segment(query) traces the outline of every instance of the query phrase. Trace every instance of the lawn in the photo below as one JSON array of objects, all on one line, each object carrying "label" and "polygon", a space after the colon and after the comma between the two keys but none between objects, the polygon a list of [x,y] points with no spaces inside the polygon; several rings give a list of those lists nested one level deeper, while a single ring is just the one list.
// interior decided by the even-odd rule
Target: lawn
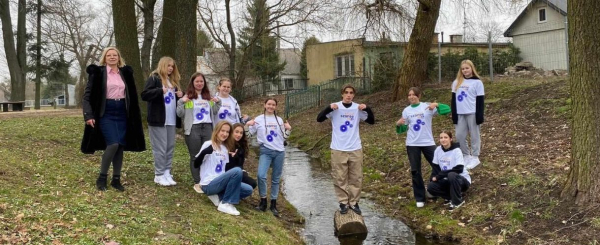
[{"label": "lawn", "polygon": [[[277,219],[269,212],[259,212],[254,210],[256,195],[237,206],[242,216],[231,216],[218,212],[206,196],[195,193],[192,189],[188,153],[183,138],[178,137],[176,146],[173,173],[179,185],[172,187],[159,187],[153,181],[153,159],[151,151],[136,153],[126,152],[124,157],[123,178],[126,192],[118,192],[109,186],[109,190],[105,192],[96,191],[95,185],[101,154],[87,155],[80,153],[79,148],[84,124],[79,110],[73,113],[49,114],[0,118],[0,244],[101,244],[113,241],[122,244],[298,244],[303,242],[295,230],[302,226],[302,221],[288,204],[283,204],[285,218]],[[250,166],[255,165],[256,160],[250,159]],[[151,145],[147,139],[147,149]]]}]

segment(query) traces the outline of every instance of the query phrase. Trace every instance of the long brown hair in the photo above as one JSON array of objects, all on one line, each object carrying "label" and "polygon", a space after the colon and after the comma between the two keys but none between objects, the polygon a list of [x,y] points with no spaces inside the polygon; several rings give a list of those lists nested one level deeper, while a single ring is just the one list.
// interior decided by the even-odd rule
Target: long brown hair
[{"label": "long brown hair", "polygon": [[[181,77],[176,64],[173,58],[167,56],[163,56],[159,61],[156,69],[152,72],[151,77],[153,74],[157,74],[161,79],[161,81],[164,87],[168,87],[167,79],[168,81],[169,79],[173,87],[179,90],[179,82],[181,78]],[[173,70],[171,74],[172,75],[168,75],[168,67],[169,63],[173,63]]]},{"label": "long brown hair", "polygon": [[472,74],[474,78],[475,77],[479,78],[479,76],[474,65],[472,61],[467,59],[462,61],[459,67],[456,78],[457,83],[455,88],[454,89],[456,92],[458,89],[462,84],[464,80],[464,76],[462,73],[462,68],[463,64],[468,64],[472,70]]},{"label": "long brown hair", "polygon": [[[235,141],[233,137],[233,129],[232,124],[225,120],[220,122],[215,126],[211,138],[211,143],[213,144],[213,148],[220,145],[221,143],[225,145],[229,152],[234,152],[235,150]],[[218,135],[220,131],[224,126],[228,126],[229,128],[229,135],[225,141],[223,142],[219,142]],[[215,149],[216,150],[220,148]]]},{"label": "long brown hair", "polygon": [[197,93],[194,85],[194,81],[197,77],[201,76],[204,82],[204,86],[201,91],[201,95],[202,99],[206,100],[210,100],[212,98],[211,97],[207,82],[205,78],[204,74],[200,73],[201,72],[197,72],[192,75],[187,87],[186,94],[187,95],[189,99],[193,100],[198,98],[198,93]]},{"label": "long brown hair", "polygon": [[[230,134],[233,134],[233,132],[236,128],[241,127],[243,132],[241,139],[235,143],[238,147],[242,148],[247,155],[248,153],[249,148],[248,145],[248,141],[245,132],[244,125],[240,123],[235,123],[234,125],[233,123],[232,133]],[[234,140],[235,142],[235,139]]]}]

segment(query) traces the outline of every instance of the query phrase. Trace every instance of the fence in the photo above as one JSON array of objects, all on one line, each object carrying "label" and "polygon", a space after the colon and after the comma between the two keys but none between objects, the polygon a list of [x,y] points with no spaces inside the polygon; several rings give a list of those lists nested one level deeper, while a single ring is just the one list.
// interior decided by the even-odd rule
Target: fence
[{"label": "fence", "polygon": [[257,83],[249,85],[244,86],[241,90],[235,90],[234,96],[241,101],[243,101],[250,98],[262,96],[269,96],[283,94],[300,91],[307,89],[307,79],[283,79],[279,80],[273,80],[261,81]]},{"label": "fence", "polygon": [[[487,77],[493,82],[495,77],[509,76],[524,77],[537,77],[567,74],[569,61],[568,46],[567,21],[566,17],[563,19],[559,19],[528,27],[524,27],[518,30],[519,34],[512,36],[512,43],[507,44],[491,43],[491,33],[488,34],[487,50],[483,49],[480,44],[478,48],[467,48],[462,51],[456,50],[441,51],[445,48],[443,43],[438,43],[438,52],[429,54],[428,61],[428,75],[431,81],[453,81],[458,71],[460,62],[465,59],[469,59],[474,63],[479,75]],[[510,68],[521,62],[518,68]],[[507,33],[511,34],[513,30],[508,29]],[[519,73],[521,69],[526,70]]]},{"label": "fence", "polygon": [[346,77],[335,79],[317,85],[311,86],[305,90],[285,94],[285,114],[286,118],[292,115],[309,109],[314,107],[332,103],[341,99],[341,94],[340,90],[344,84],[352,84],[357,90],[357,94],[367,94],[372,92],[372,88],[371,79],[368,77]]}]

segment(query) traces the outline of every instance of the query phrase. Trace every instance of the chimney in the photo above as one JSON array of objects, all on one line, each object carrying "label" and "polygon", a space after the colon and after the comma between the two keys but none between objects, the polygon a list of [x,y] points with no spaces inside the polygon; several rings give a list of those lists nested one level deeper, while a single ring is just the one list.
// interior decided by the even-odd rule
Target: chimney
[{"label": "chimney", "polygon": [[453,43],[463,43],[463,35],[450,35],[450,42]]},{"label": "chimney", "polygon": [[432,38],[432,44],[437,44],[439,41],[438,42],[439,34],[440,33],[434,32]]}]

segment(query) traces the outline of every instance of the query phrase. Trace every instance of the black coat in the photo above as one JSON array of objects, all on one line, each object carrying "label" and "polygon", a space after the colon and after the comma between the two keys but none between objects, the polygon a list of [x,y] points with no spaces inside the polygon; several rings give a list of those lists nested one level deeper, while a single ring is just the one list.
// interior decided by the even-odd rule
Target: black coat
[{"label": "black coat", "polygon": [[[147,121],[149,126],[161,127],[165,127],[166,116],[165,101],[163,91],[163,85],[161,79],[157,73],[153,73],[146,81],[144,89],[141,94],[141,99],[147,102]],[[181,128],[181,119],[176,116],[176,128]],[[176,99],[174,103],[177,104],[179,97],[175,96]],[[177,89],[174,90],[177,92]]]},{"label": "black coat", "polygon": [[[99,66],[91,64],[87,67],[86,71],[88,74],[88,82],[85,89],[82,102],[84,121],[91,119],[95,119],[95,128],[86,124],[81,145],[81,152],[88,154],[92,154],[97,150],[106,150],[106,143],[101,130],[99,121],[104,114],[106,99],[106,86],[107,81],[106,70],[106,66]],[[138,100],[137,92],[133,75],[133,70],[129,65],[119,68],[120,74],[125,84],[125,93],[127,113],[127,126],[125,139],[126,145],[124,151],[142,151],[146,150],[145,141]]]}]

